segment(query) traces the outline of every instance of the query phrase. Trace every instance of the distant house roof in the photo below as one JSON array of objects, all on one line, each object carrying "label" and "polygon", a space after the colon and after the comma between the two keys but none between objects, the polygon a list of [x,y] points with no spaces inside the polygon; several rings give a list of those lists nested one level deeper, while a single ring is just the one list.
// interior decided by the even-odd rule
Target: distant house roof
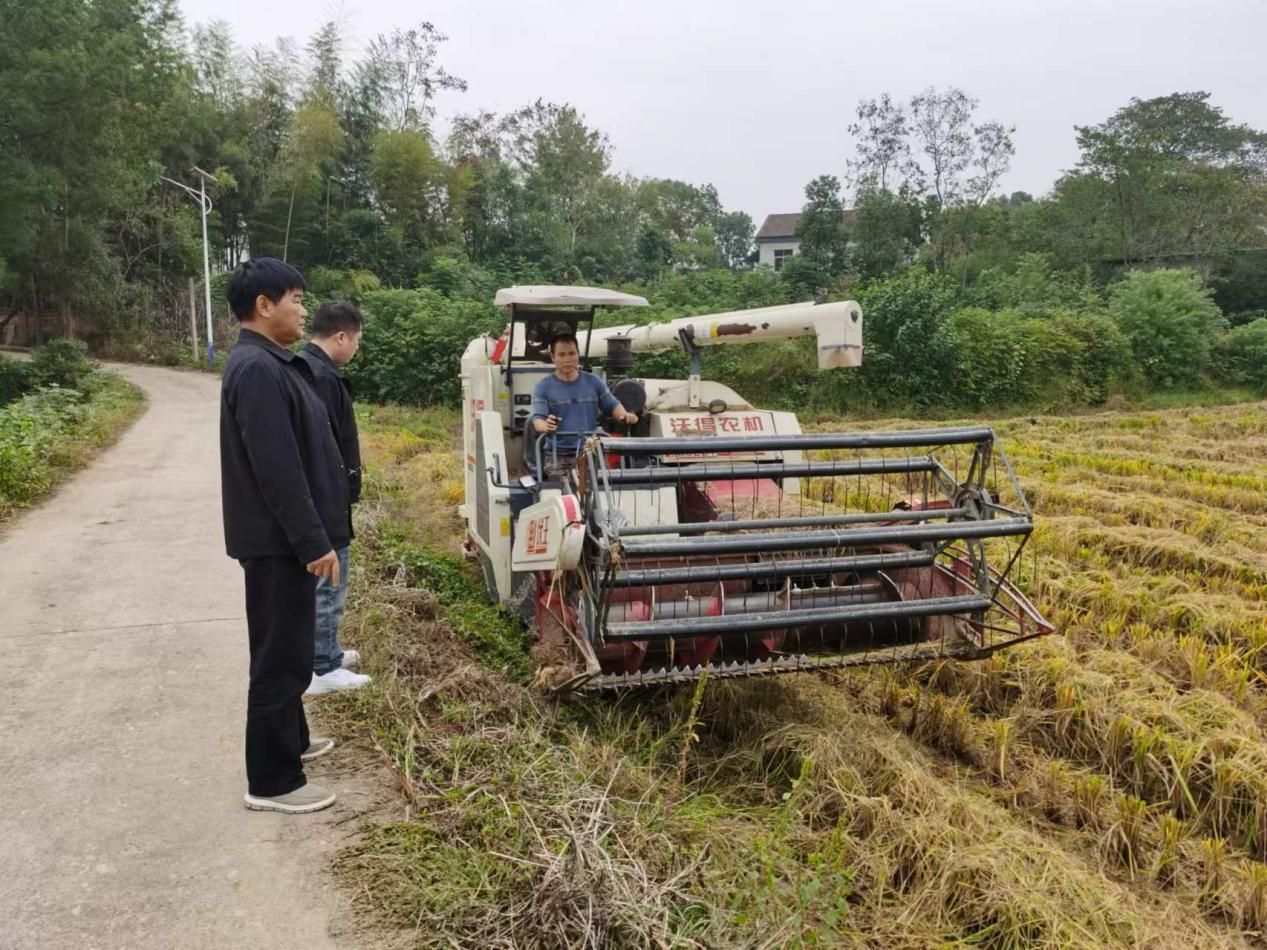
[{"label": "distant house roof", "polygon": [[800,217],[799,213],[769,214],[756,234],[756,239],[786,238],[795,236],[796,226]]},{"label": "distant house roof", "polygon": [[[800,217],[799,213],[778,213],[768,215],[755,236],[756,241],[767,240],[792,239],[796,237],[796,229]],[[853,209],[844,209],[842,217],[847,225],[854,215]]]}]

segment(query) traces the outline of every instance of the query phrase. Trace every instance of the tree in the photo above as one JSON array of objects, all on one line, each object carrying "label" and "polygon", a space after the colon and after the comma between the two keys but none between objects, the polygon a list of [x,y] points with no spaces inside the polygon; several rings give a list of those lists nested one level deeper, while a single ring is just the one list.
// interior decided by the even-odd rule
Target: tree
[{"label": "tree", "polygon": [[637,253],[645,274],[653,275],[671,265],[674,253],[674,247],[672,239],[664,229],[650,222],[644,222],[639,230],[637,240]]},{"label": "tree", "polygon": [[451,209],[468,255],[474,261],[487,264],[508,263],[514,258],[523,229],[526,210],[526,196],[514,168],[495,158],[465,158],[455,166],[455,176],[463,185],[454,188]]},{"label": "tree", "polygon": [[1267,134],[1231,122],[1218,108],[1208,104],[1209,93],[1196,92],[1132,101],[1099,126],[1078,127],[1078,142],[1082,155],[1077,170],[1061,179],[1056,188],[1058,200],[1070,201],[1074,216],[1089,221],[1090,253],[1124,262],[1159,262],[1185,259],[1207,272],[1214,259],[1242,247],[1267,245],[1262,227],[1267,210]]},{"label": "tree", "polygon": [[341,125],[345,134],[345,139],[340,176],[355,201],[366,201],[371,190],[370,165],[375,136],[384,123],[384,113],[381,69],[373,60],[363,60],[353,67],[350,79],[341,87],[339,108]]},{"label": "tree", "polygon": [[849,255],[850,269],[864,279],[873,279],[894,273],[912,261],[922,241],[923,206],[921,202],[907,191],[898,194],[884,188],[864,189],[856,201],[850,229],[851,242]]},{"label": "tree", "polygon": [[721,262],[733,271],[745,265],[752,251],[755,231],[752,218],[745,212],[737,211],[723,214],[718,219],[715,231]]},{"label": "tree", "polygon": [[483,256],[496,245],[502,258],[535,259],[548,274],[578,264],[590,276],[609,266],[617,274],[628,276],[639,271],[639,213],[632,201],[634,185],[609,175],[610,147],[604,134],[588,127],[574,107],[540,101],[503,115],[485,111],[456,118],[446,148],[449,158],[469,168],[468,212],[478,207],[496,212],[493,220],[470,218],[464,229],[474,253]]},{"label": "tree", "polygon": [[177,12],[171,0],[50,0],[36,4],[6,4],[0,24],[0,218],[0,255],[20,278],[14,281],[35,304],[60,306],[69,332],[73,332],[73,309],[96,307],[117,315],[136,308],[120,271],[118,239],[121,219],[143,204],[159,184],[155,173],[174,122],[173,110],[189,102],[187,78],[176,39]]},{"label": "tree", "polygon": [[797,235],[801,242],[799,253],[803,260],[799,267],[807,270],[802,280],[812,279],[816,288],[826,287],[845,270],[848,238],[844,223],[844,211],[840,193],[840,181],[835,176],[825,175],[811,180],[805,187],[806,202],[798,219]]},{"label": "tree", "polygon": [[343,36],[340,24],[337,20],[328,20],[320,26],[308,42],[307,51],[310,58],[304,98],[310,101],[317,100],[333,105],[338,93],[342,60]]},{"label": "tree", "polygon": [[942,93],[931,87],[911,99],[911,129],[918,149],[923,155],[922,179],[930,188],[939,208],[959,200],[963,190],[962,176],[970,165],[972,153],[971,116],[976,103],[961,90],[952,88]]},{"label": "tree", "polygon": [[433,24],[424,21],[414,28],[406,30],[397,28],[387,35],[380,34],[370,43],[365,67],[367,84],[381,93],[382,114],[392,129],[400,131],[425,129],[434,115],[433,97],[441,90],[463,91],[468,87],[465,81],[449,73],[437,64],[439,46],[448,40]]},{"label": "tree", "polygon": [[910,104],[910,129],[918,152],[922,154],[919,180],[929,186],[939,209],[962,201],[978,205],[986,200],[1002,175],[1007,172],[1014,149],[1011,136],[1015,129],[993,121],[974,126],[972,119],[979,102],[954,86],[942,92],[930,87],[912,98]]},{"label": "tree", "polygon": [[456,162],[466,159],[477,159],[483,161],[501,161],[507,158],[506,147],[509,130],[507,118],[488,110],[481,110],[473,115],[461,114],[454,117],[445,149],[450,160]]},{"label": "tree", "polygon": [[696,186],[680,181],[668,179],[647,179],[637,184],[637,198],[639,207],[652,224],[663,229],[674,241],[683,242],[690,241],[698,228],[715,226],[722,213],[722,206],[715,187],[710,184]]},{"label": "tree", "polygon": [[721,255],[717,243],[715,231],[710,227],[701,225],[695,228],[688,239],[674,243],[674,259],[688,269],[704,269],[718,267],[721,262]]},{"label": "tree", "polygon": [[578,112],[570,105],[560,106],[539,101],[518,115],[518,153],[527,165],[529,198],[537,210],[562,225],[568,255],[574,255],[583,230],[592,222],[598,207],[598,190],[610,164],[610,148],[606,135],[587,126]]},{"label": "tree", "polygon": [[209,96],[218,109],[225,111],[232,109],[240,99],[243,85],[241,57],[230,28],[224,20],[217,19],[204,26],[195,26],[192,31],[190,47],[198,90]]},{"label": "tree", "polygon": [[376,197],[388,226],[397,229],[409,242],[423,242],[437,238],[443,221],[446,175],[444,165],[435,157],[428,139],[422,132],[384,129],[376,137],[372,158],[373,180]]},{"label": "tree", "polygon": [[888,93],[883,93],[879,99],[861,100],[856,107],[857,121],[848,125],[848,131],[856,140],[856,156],[848,162],[849,176],[859,190],[876,191],[897,190],[919,173],[919,168],[911,156],[906,112],[900,105],[894,104]]},{"label": "tree", "polygon": [[996,121],[973,123],[979,101],[954,86],[942,91],[931,87],[912,97],[906,107],[896,104],[886,92],[879,99],[861,100],[856,109],[857,120],[847,128],[855,140],[855,156],[847,162],[850,178],[858,193],[877,190],[918,194],[930,192],[938,209],[960,203],[980,204],[987,200],[1009,166],[1014,150],[1011,134],[1016,130]]},{"label": "tree", "polygon": [[980,211],[1009,167],[1014,150],[1013,129],[996,121],[974,122],[978,101],[954,86],[941,92],[932,87],[912,97],[907,106],[895,103],[887,93],[877,99],[860,101],[849,131],[855,138],[855,155],[847,164],[855,191],[854,206],[869,204],[859,223],[866,236],[856,236],[855,269],[870,276],[885,273],[909,259],[923,232],[932,240],[932,263],[943,267],[950,253],[969,254],[998,215]]}]

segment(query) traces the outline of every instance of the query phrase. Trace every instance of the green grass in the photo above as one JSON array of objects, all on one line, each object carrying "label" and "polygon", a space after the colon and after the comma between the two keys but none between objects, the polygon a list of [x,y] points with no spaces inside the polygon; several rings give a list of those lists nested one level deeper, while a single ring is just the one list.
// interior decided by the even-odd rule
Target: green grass
[{"label": "green grass", "polygon": [[83,383],[82,399],[66,394],[52,398],[36,394],[0,408],[0,523],[54,491],[68,476],[88,464],[101,449],[113,443],[144,410],[145,398],[141,389],[111,371],[96,371]]},{"label": "green grass", "polygon": [[1178,409],[1192,407],[1205,407],[1254,402],[1263,399],[1263,392],[1254,389],[1239,387],[1224,387],[1211,385],[1195,390],[1178,390],[1154,392],[1131,404],[1129,408],[1136,410],[1167,409]]}]

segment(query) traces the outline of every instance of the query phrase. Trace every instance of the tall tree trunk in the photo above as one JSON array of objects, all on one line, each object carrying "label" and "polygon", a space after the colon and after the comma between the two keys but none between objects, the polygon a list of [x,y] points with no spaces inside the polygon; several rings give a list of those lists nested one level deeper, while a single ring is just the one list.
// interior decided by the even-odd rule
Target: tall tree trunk
[{"label": "tall tree trunk", "polygon": [[6,332],[14,319],[21,310],[21,303],[19,302],[12,307],[7,315],[2,319],[0,319],[0,343],[7,345],[12,334]]},{"label": "tall tree trunk", "polygon": [[287,261],[289,235],[293,211],[293,207],[297,185],[297,180],[292,186],[292,190],[289,203],[283,250],[283,262]]}]

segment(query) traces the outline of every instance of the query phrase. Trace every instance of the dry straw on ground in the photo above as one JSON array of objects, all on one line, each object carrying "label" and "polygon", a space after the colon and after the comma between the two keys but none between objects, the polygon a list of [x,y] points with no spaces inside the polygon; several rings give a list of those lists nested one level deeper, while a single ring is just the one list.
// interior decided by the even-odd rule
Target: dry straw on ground
[{"label": "dry straw on ground", "polygon": [[761,682],[717,682],[703,688],[557,706],[489,664],[489,644],[503,643],[462,593],[420,591],[418,550],[448,566],[461,530],[451,511],[461,492],[453,416],[391,410],[366,421],[371,477],[349,635],[377,677],[375,689],[324,707],[347,735],[369,734],[396,790],[339,863],[371,921],[403,931],[417,946],[560,947],[778,946],[1203,947],[1259,945],[1267,917],[1267,505],[1267,408],[1245,407],[1010,421],[999,427],[1040,518],[1037,564],[1025,569],[1028,586],[1061,633],[974,665],[948,664]]}]

